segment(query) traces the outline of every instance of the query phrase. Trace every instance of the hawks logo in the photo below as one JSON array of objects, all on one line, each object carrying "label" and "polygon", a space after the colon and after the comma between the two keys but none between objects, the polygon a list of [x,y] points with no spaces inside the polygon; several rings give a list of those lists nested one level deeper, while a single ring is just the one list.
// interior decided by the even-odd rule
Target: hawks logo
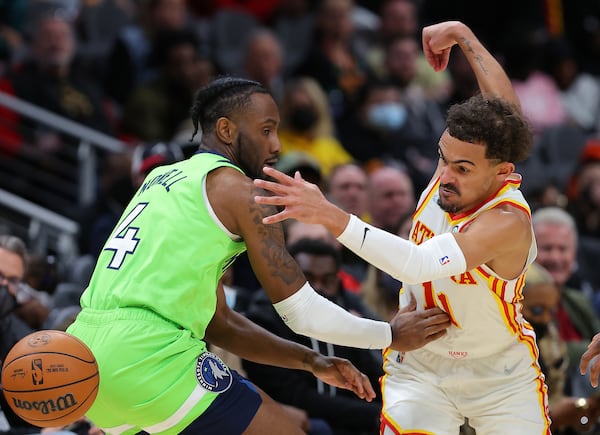
[{"label": "hawks logo", "polygon": [[231,386],[233,378],[230,370],[220,358],[211,352],[205,351],[197,358],[196,367],[196,376],[200,385],[211,392],[220,393],[225,391]]}]

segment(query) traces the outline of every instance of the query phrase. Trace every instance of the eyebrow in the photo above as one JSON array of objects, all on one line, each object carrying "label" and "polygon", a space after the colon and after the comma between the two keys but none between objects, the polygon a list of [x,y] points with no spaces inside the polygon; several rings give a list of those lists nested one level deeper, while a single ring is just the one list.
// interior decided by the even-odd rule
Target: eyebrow
[{"label": "eyebrow", "polygon": [[477,165],[473,162],[466,159],[461,159],[453,161],[448,161],[445,157],[442,151],[440,146],[438,144],[438,152],[440,156],[446,163],[459,164],[469,164],[473,166],[475,166]]},{"label": "eyebrow", "polygon": [[264,124],[271,124],[275,125],[279,122],[276,119],[272,118],[268,118],[263,121]]}]

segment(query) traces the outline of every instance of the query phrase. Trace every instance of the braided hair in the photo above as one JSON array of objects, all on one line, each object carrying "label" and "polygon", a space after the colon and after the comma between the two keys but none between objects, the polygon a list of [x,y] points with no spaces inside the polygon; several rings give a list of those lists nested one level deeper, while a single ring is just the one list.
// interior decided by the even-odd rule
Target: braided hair
[{"label": "braided hair", "polygon": [[206,85],[197,91],[191,110],[191,118],[193,123],[194,129],[192,136],[192,140],[197,133],[199,128],[205,134],[210,132],[214,129],[216,120],[223,116],[228,117],[235,111],[245,107],[250,103],[250,96],[255,93],[269,94],[269,92],[263,85],[258,82],[241,78],[229,77],[221,77]]}]

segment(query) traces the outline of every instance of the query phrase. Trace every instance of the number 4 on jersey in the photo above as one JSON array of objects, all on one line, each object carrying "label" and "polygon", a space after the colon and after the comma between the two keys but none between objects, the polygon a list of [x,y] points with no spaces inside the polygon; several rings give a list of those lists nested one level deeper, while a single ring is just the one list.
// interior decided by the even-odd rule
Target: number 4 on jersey
[{"label": "number 4 on jersey", "polygon": [[120,269],[127,254],[133,254],[140,240],[135,237],[140,227],[136,227],[130,226],[133,222],[140,214],[149,203],[138,203],[125,218],[120,224],[113,234],[115,235],[105,244],[104,250],[113,251],[113,255],[108,267],[111,269]]}]

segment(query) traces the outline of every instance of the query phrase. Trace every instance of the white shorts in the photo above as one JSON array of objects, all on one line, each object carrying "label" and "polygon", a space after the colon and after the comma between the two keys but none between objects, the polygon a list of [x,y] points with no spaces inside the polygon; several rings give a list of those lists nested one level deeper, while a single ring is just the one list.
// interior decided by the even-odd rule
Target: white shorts
[{"label": "white shorts", "polygon": [[389,352],[384,363],[385,375],[382,379],[383,402],[382,421],[382,435],[412,434],[417,435],[457,435],[465,417],[469,417],[469,423],[478,434],[493,435],[550,435],[550,422],[547,405],[547,388],[538,365],[524,346],[498,356],[476,359],[452,359],[434,354],[423,349],[407,353]]}]

